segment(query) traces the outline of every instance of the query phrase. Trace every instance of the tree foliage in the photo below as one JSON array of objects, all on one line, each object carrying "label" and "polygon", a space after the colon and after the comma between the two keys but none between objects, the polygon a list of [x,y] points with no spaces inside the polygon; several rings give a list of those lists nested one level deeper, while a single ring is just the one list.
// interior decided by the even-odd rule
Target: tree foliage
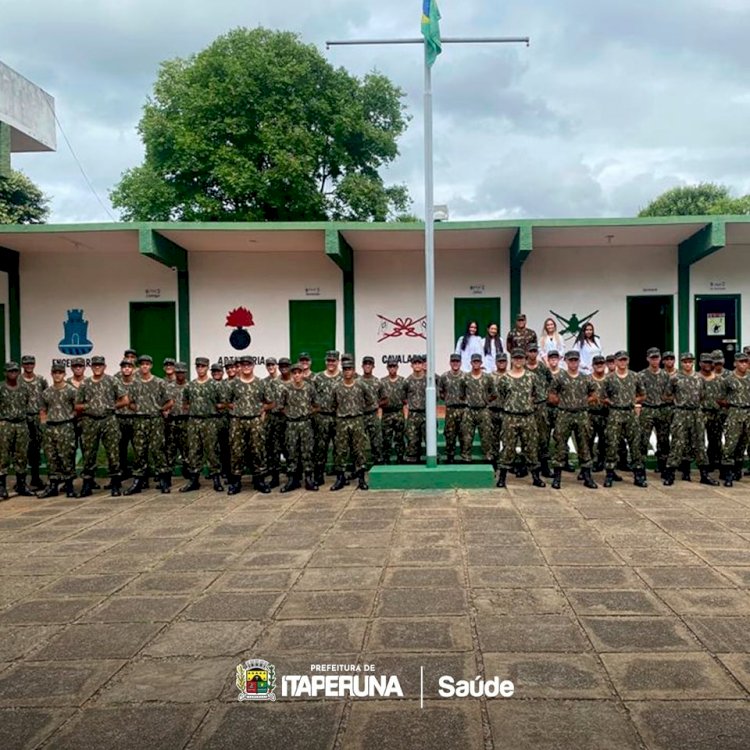
[{"label": "tree foliage", "polygon": [[45,222],[49,214],[48,202],[41,190],[26,175],[19,171],[11,170],[10,175],[6,177],[0,175],[0,224],[40,224]]},{"label": "tree foliage", "polygon": [[386,186],[378,171],[398,156],[397,140],[408,124],[402,92],[384,76],[373,72],[360,79],[330,64],[314,46],[303,44],[294,33],[238,28],[215,40],[208,48],[189,58],[164,61],[138,127],[145,146],[145,163],[127,171],[109,196],[126,220],[280,221],[289,220],[384,220],[406,210],[410,201],[405,185]]},{"label": "tree foliage", "polygon": [[667,216],[677,216],[750,214],[750,195],[734,198],[727,186],[711,183],[701,183],[697,185],[673,188],[660,195],[645,208],[638,213],[642,217]]}]

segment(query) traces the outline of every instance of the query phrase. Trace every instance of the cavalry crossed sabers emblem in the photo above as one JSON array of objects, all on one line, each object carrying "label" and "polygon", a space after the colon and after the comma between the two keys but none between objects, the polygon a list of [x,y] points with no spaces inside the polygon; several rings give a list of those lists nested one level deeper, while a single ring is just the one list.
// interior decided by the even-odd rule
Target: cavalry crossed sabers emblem
[{"label": "cavalry crossed sabers emblem", "polygon": [[590,321],[600,310],[596,310],[590,314],[580,319],[578,317],[575,313],[571,315],[569,319],[567,319],[552,310],[548,311],[557,319],[559,323],[563,324],[565,328],[559,332],[562,335],[569,334],[573,336],[577,336],[584,324]]}]

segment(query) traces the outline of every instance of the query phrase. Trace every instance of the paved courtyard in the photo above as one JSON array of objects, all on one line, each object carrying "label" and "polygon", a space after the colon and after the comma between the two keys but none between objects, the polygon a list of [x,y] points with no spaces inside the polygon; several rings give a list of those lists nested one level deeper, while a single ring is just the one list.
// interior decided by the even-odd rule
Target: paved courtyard
[{"label": "paved courtyard", "polygon": [[[640,490],[624,482],[612,490],[585,491],[567,474],[563,492],[534,489],[513,479],[507,491],[362,492],[218,495],[212,492],[109,498],[105,492],[85,500],[14,498],[0,504],[0,748],[127,748],[402,749],[681,750],[747,750],[750,740],[750,480],[727,490],[682,482]],[[297,699],[279,696],[275,703],[239,703],[235,665],[254,656],[274,663],[278,674],[308,674],[312,664],[374,664],[377,673],[398,675],[404,699]],[[438,676],[511,678],[517,690],[513,698],[439,699]],[[424,707],[420,708],[420,666],[425,668]]]}]

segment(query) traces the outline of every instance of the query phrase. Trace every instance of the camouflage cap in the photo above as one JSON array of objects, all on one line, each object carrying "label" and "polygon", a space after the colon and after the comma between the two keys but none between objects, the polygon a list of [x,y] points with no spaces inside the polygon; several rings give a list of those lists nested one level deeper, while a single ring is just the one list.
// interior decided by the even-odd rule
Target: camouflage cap
[{"label": "camouflage cap", "polygon": [[516,321],[522,320],[526,320],[527,318],[525,314],[523,313],[518,313],[516,316]]},{"label": "camouflage cap", "polygon": [[482,355],[478,353],[473,353],[471,356],[470,361],[474,362],[477,361],[481,362],[483,359]]},{"label": "camouflage cap", "polygon": [[144,363],[149,363],[153,364],[153,357],[147,354],[139,355],[138,360],[137,359],[138,364]]},{"label": "camouflage cap", "polygon": [[298,357],[298,361],[311,361],[312,358],[308,352],[301,352]]},{"label": "camouflage cap", "polygon": [[[580,359],[580,355],[579,351],[575,350],[570,350],[565,353],[564,357],[566,360],[575,359]],[[605,361],[601,358],[603,363]],[[595,356],[594,360],[597,358]]]},{"label": "camouflage cap", "polygon": [[227,360],[224,363],[224,368],[227,369],[231,367],[235,367],[238,365],[238,361],[236,359],[232,358]]},{"label": "camouflage cap", "polygon": [[129,367],[134,367],[134,363],[131,360],[123,358],[120,362],[119,365],[121,368],[126,366]]},{"label": "camouflage cap", "polygon": [[683,352],[680,356],[680,361],[694,361],[695,357],[693,353],[691,352]]},{"label": "camouflage cap", "polygon": [[272,365],[277,365],[278,363],[276,358],[272,357],[268,357],[265,361],[265,365],[267,366]]},{"label": "camouflage cap", "polygon": [[123,351],[123,357],[136,357],[137,353],[135,349],[129,348]]},{"label": "camouflage cap", "polygon": [[461,362],[461,355],[456,353],[452,353],[451,355],[450,353],[449,361],[453,362],[456,361]]},{"label": "camouflage cap", "polygon": [[714,360],[712,354],[708,353],[701,353],[700,356],[699,360],[701,364],[706,363],[713,364]]},{"label": "camouflage cap", "polygon": [[96,355],[92,357],[91,358],[91,364],[92,366],[101,365],[105,365],[106,363],[105,357],[101,355]]},{"label": "camouflage cap", "polygon": [[71,359],[71,367],[81,366],[85,367],[86,363],[85,359],[82,357],[75,357]]},{"label": "camouflage cap", "polygon": [[176,362],[176,359],[171,357],[166,357],[168,358],[164,358],[163,363],[162,362],[163,367],[170,366],[175,366]]},{"label": "camouflage cap", "polygon": [[390,366],[396,366],[400,365],[398,357],[394,355],[391,355],[387,357],[387,365]]},{"label": "camouflage cap", "polygon": [[511,358],[524,358],[525,360],[526,354],[523,349],[519,348],[514,348],[511,352]]},{"label": "camouflage cap", "polygon": [[179,361],[175,363],[175,372],[178,373],[186,373],[188,372],[188,368],[187,363]]},{"label": "camouflage cap", "polygon": [[497,353],[495,358],[496,362],[499,361],[503,361],[507,362],[508,361],[508,357],[507,353],[503,352],[499,353]]},{"label": "camouflage cap", "polygon": [[593,365],[604,364],[606,363],[606,358],[602,355],[595,355],[592,359],[592,363]]},{"label": "camouflage cap", "polygon": [[534,342],[532,342],[527,345],[526,350],[528,352],[539,351],[539,347],[538,343]]},{"label": "camouflage cap", "polygon": [[354,361],[350,359],[343,359],[342,357],[341,365],[342,369],[354,369],[355,367]]},{"label": "camouflage cap", "polygon": [[553,358],[551,357],[559,358],[560,354],[558,350],[553,349],[548,352],[547,355],[548,358]]},{"label": "camouflage cap", "polygon": [[625,350],[618,350],[614,355],[614,359],[616,360],[629,359],[629,355],[627,351]]},{"label": "camouflage cap", "polygon": [[210,371],[213,372],[222,372],[223,374],[224,369],[222,365],[218,363],[212,363],[210,367]]},{"label": "camouflage cap", "polygon": [[750,360],[750,355],[744,352],[740,352],[736,354],[735,358],[735,362],[746,362]]},{"label": "camouflage cap", "polygon": [[18,364],[14,361],[8,361],[5,365],[5,370],[6,372],[11,371],[20,371],[20,368]]},{"label": "camouflage cap", "polygon": [[290,359],[286,357],[282,357],[278,359],[278,364],[280,368],[285,367],[290,367],[291,363]]},{"label": "camouflage cap", "polygon": [[242,355],[238,360],[240,365],[255,365],[255,357],[250,355]]},{"label": "camouflage cap", "polygon": [[646,356],[647,354],[647,358],[656,357],[660,357],[661,353],[659,349],[655,347],[652,347],[647,350]]},{"label": "camouflage cap", "polygon": [[325,355],[325,359],[328,360],[334,360],[338,361],[340,357],[340,353],[336,350],[328,350]]},{"label": "camouflage cap", "polygon": [[196,367],[199,366],[203,366],[208,367],[209,365],[209,359],[206,357],[196,357],[194,363]]},{"label": "camouflage cap", "polygon": [[58,372],[66,372],[66,366],[63,364],[59,362],[53,362],[51,366],[51,373]]},{"label": "camouflage cap", "polygon": [[725,358],[723,352],[719,351],[720,352],[713,352],[709,355],[712,357],[712,361],[716,364],[724,364]]},{"label": "camouflage cap", "polygon": [[35,356],[31,355],[23,355],[21,359],[21,363],[22,365],[29,364],[35,364],[36,360]]},{"label": "camouflage cap", "polygon": [[675,359],[675,353],[672,351],[664,351],[662,355],[662,359]]},{"label": "camouflage cap", "polygon": [[750,354],[750,345],[745,345],[747,346],[744,346],[742,351],[745,353],[746,353]]},{"label": "camouflage cap", "polygon": [[613,354],[607,354],[605,358],[605,362],[614,362],[615,360],[615,355]]},{"label": "camouflage cap", "polygon": [[290,369],[292,372],[297,371],[302,371],[302,367],[301,363],[297,362],[296,362],[292,364],[291,363]]},{"label": "camouflage cap", "polygon": [[373,356],[367,355],[362,358],[362,364],[365,365],[373,365],[375,364],[375,360]]}]

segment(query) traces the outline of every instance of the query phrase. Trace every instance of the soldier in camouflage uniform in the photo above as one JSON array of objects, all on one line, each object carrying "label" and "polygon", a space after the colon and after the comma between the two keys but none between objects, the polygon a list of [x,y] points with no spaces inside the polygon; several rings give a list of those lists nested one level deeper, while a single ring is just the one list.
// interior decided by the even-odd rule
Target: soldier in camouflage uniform
[{"label": "soldier in camouflage uniform", "polygon": [[188,450],[187,427],[189,419],[184,398],[185,390],[188,384],[187,379],[188,368],[185,362],[175,362],[175,380],[167,385],[169,398],[173,403],[165,422],[165,448],[167,464],[172,473],[179,459],[181,466],[181,473],[184,478],[189,478],[188,461]]},{"label": "soldier in camouflage uniform", "polygon": [[316,404],[316,391],[312,384],[302,378],[302,369],[300,363],[295,363],[291,368],[293,383],[288,386],[283,386],[278,390],[279,405],[286,420],[286,438],[287,472],[288,476],[287,483],[282,487],[281,492],[287,492],[300,488],[302,475],[304,475],[305,489],[309,491],[317,491],[318,487],[313,476],[314,464],[313,460],[314,438],[312,419]]},{"label": "soldier in camouflage uniform", "polygon": [[337,492],[347,484],[345,471],[348,461],[353,464],[358,483],[358,490],[369,490],[366,480],[366,468],[367,464],[366,451],[367,438],[364,424],[363,415],[376,405],[372,390],[362,383],[360,378],[355,379],[354,361],[342,359],[342,378],[333,388],[331,399],[336,415],[336,430],[334,446],[334,468],[337,479],[330,489]]},{"label": "soldier in camouflage uniform", "polygon": [[29,401],[31,394],[29,390],[19,383],[20,368],[16,362],[6,362],[5,367],[5,380],[0,386],[0,499],[8,499],[6,478],[12,467],[15,469],[17,481],[16,490],[20,496],[33,496],[26,484],[26,470],[28,458],[29,433],[27,419]]},{"label": "soldier in camouflage uniform", "polygon": [[[220,459],[221,469],[221,475],[228,479],[231,469],[231,457],[229,441],[230,420],[228,412],[222,406],[219,413],[217,432],[217,451]],[[217,389],[220,395],[220,401],[222,405],[226,402],[227,387],[228,381],[224,379],[224,367],[218,363],[212,363],[210,367],[210,375],[216,384]]]},{"label": "soldier in camouflage uniform", "polygon": [[310,354],[306,352],[301,352],[297,360],[302,368],[302,374],[303,380],[314,379],[315,375],[311,369],[312,359]]},{"label": "soldier in camouflage uniform", "polygon": [[557,406],[554,467],[552,489],[560,489],[562,470],[567,461],[569,438],[574,437],[579,466],[585,487],[592,489],[598,488],[591,475],[592,463],[590,448],[591,439],[588,412],[589,405],[595,399],[597,389],[589,377],[579,372],[580,354],[576,349],[565,353],[567,371],[561,370],[553,379],[550,389],[549,400]]},{"label": "soldier in camouflage uniform", "polygon": [[169,493],[171,488],[171,472],[167,464],[164,440],[164,419],[173,405],[166,382],[152,374],[153,360],[151,356],[145,354],[139,356],[138,360],[140,377],[132,384],[128,392],[130,407],[134,414],[134,432],[133,437],[134,457],[133,482],[124,495],[139,494],[144,489],[148,475],[158,476],[159,487],[162,493]]},{"label": "soldier in camouflage uniform", "polygon": [[279,486],[282,454],[286,455],[285,444],[285,436],[286,420],[280,405],[282,391],[284,387],[278,369],[277,359],[270,357],[265,360],[265,366],[268,374],[264,381],[266,385],[269,398],[274,404],[273,408],[266,413],[265,425],[266,441],[266,448],[268,471],[271,477],[269,487],[273,488]]},{"label": "soldier in camouflage uniform", "polygon": [[516,453],[516,446],[519,442],[531,470],[534,486],[539,487],[545,486],[539,475],[537,424],[535,417],[536,405],[542,395],[546,395],[546,389],[542,388],[539,378],[525,368],[526,352],[519,348],[511,349],[511,369],[496,385],[498,396],[502,402],[504,410],[503,421],[502,451],[500,457],[497,487],[505,488],[508,469],[512,466]]},{"label": "soldier in camouflage uniform", "polygon": [[547,366],[538,359],[539,349],[537,342],[532,342],[527,347],[527,356],[526,369],[539,379],[539,399],[535,405],[535,416],[537,427],[536,431],[538,443],[537,451],[541,469],[541,475],[548,478],[552,476],[549,463],[550,435],[550,429],[547,397],[552,380],[552,376]]},{"label": "soldier in camouflage uniform", "polygon": [[620,350],[615,355],[616,371],[607,375],[604,387],[604,403],[610,408],[607,423],[607,450],[605,487],[611,487],[615,477],[615,468],[617,464],[619,442],[624,437],[631,454],[635,486],[646,487],[647,483],[641,451],[641,441],[635,404],[639,404],[645,399],[645,392],[640,377],[628,369],[629,356],[627,352]]},{"label": "soldier in camouflage uniform", "polygon": [[722,405],[728,408],[725,438],[722,456],[722,476],[725,487],[732,487],[734,480],[739,481],[742,476],[742,466],[741,455],[738,451],[740,445],[746,444],[750,436],[750,377],[747,373],[750,359],[746,353],[742,352],[735,355],[735,370],[730,376],[722,378],[723,384]]},{"label": "soldier in camouflage uniform", "polygon": [[666,397],[674,403],[675,414],[671,427],[671,447],[666,469],[663,475],[663,484],[668,487],[674,483],[675,471],[678,466],[683,465],[683,478],[690,482],[690,461],[693,456],[700,470],[701,483],[714,486],[720,484],[709,476],[708,460],[705,445],[705,426],[702,408],[706,402],[705,380],[693,371],[694,357],[692,353],[684,353],[680,356],[682,371],[668,381]]},{"label": "soldier in camouflage uniform", "polygon": [[404,463],[404,430],[405,426],[404,409],[406,380],[398,374],[398,357],[390,356],[387,361],[387,375],[381,379],[385,400],[382,409],[382,454],[384,463],[389,463],[392,455],[395,455],[397,463]]},{"label": "soldier in camouflage uniform", "polygon": [[[129,446],[134,447],[134,428],[135,418],[128,404],[116,409],[116,416],[119,428],[119,454],[120,472],[123,479],[131,478],[132,474],[129,467],[128,452]],[[131,386],[136,382],[134,365],[130,359],[123,359],[120,363],[119,379],[129,396]]]},{"label": "soldier in camouflage uniform", "polygon": [[455,462],[456,444],[462,433],[462,428],[466,410],[466,384],[461,366],[461,354],[453,353],[449,357],[450,369],[438,377],[437,385],[438,397],[445,402],[445,413],[444,430],[446,463],[450,464]]},{"label": "soldier in camouflage uniform", "polygon": [[506,340],[506,350],[509,352],[517,348],[527,351],[530,344],[534,344],[538,343],[537,336],[535,332],[527,327],[527,319],[525,314],[519,313],[516,317],[515,327],[509,331]]},{"label": "soldier in camouflage uniform", "polygon": [[[606,364],[605,357],[601,355],[595,355],[592,359],[592,368],[591,381],[595,388],[596,399],[589,405],[589,418],[591,430],[590,447],[592,458],[596,455],[593,465],[593,471],[598,472],[604,469],[606,457],[606,425],[609,411],[604,402],[604,387],[606,380]],[[621,481],[622,478],[615,474],[613,477],[615,481]],[[596,451],[593,443],[596,439]]]},{"label": "soldier in camouflage uniform", "polygon": [[503,417],[503,404],[502,400],[499,396],[498,384],[502,378],[507,375],[508,363],[508,356],[506,352],[496,353],[495,362],[496,369],[492,374],[494,391],[497,397],[489,404],[489,409],[492,431],[492,457],[493,465],[497,465],[500,456],[501,448]]},{"label": "soldier in camouflage uniform", "polygon": [[27,420],[29,431],[28,459],[30,471],[30,488],[38,490],[45,486],[40,477],[42,441],[41,429],[39,416],[41,403],[41,393],[50,386],[45,378],[34,373],[36,361],[33,355],[24,355],[21,360],[22,372],[19,382],[29,390],[30,394],[28,407]]},{"label": "soldier in camouflage uniform", "polygon": [[121,381],[105,373],[106,362],[104,357],[98,355],[91,358],[92,376],[86,379],[77,391],[76,410],[82,422],[83,483],[79,497],[86,497],[92,494],[97,465],[97,456],[100,443],[104,446],[107,455],[110,480],[111,496],[121,495],[121,480],[119,458],[119,428],[115,414],[115,409],[128,404],[127,392]]},{"label": "soldier in camouflage uniform", "polygon": [[657,471],[663,474],[670,451],[670,421],[667,410],[668,406],[665,397],[671,377],[660,368],[661,354],[658,348],[651,348],[647,350],[648,367],[639,372],[645,393],[645,399],[642,405],[639,417],[639,426],[641,434],[641,451],[644,461],[647,456],[652,432],[656,431],[656,447]]},{"label": "soldier in camouflage uniform", "polygon": [[272,491],[265,481],[266,472],[266,439],[263,421],[266,411],[274,406],[265,381],[254,375],[254,358],[248,355],[244,355],[240,357],[240,375],[229,383],[226,396],[230,419],[231,478],[229,484],[228,494],[237,494],[241,489],[241,479],[246,462],[252,477],[253,489],[266,494]]},{"label": "soldier in camouflage uniform", "polygon": [[51,368],[52,385],[42,393],[41,400],[40,418],[42,426],[43,443],[49,471],[48,484],[45,490],[37,495],[41,498],[53,497],[59,495],[59,486],[63,482],[67,498],[77,497],[74,490],[76,440],[74,427],[75,417],[75,408],[77,392],[74,387],[65,382],[65,366],[61,364],[53,364]]},{"label": "soldier in camouflage uniform", "polygon": [[702,408],[708,445],[707,450],[707,456],[709,464],[709,472],[721,468],[721,461],[723,430],[723,410],[718,403],[723,397],[723,379],[718,377],[713,373],[714,362],[712,354],[702,353],[700,357],[700,367],[699,376],[704,380],[705,398]]},{"label": "soldier in camouflage uniform", "polygon": [[373,402],[377,405],[364,415],[365,430],[369,442],[371,464],[378,465],[383,464],[382,449],[382,437],[381,420],[377,410],[386,402],[386,394],[381,382],[373,373],[375,362],[373,356],[365,356],[362,360],[362,367],[363,373],[361,377],[362,382],[372,390]]},{"label": "soldier in camouflage uniform", "polygon": [[333,389],[341,380],[341,373],[339,369],[339,351],[329,350],[326,354],[326,369],[322,372],[317,374],[311,381],[316,391],[316,401],[319,409],[314,416],[313,422],[315,446],[314,451],[314,481],[319,486],[323,486],[325,479],[325,470],[328,456],[329,446],[333,445],[335,438],[335,413],[332,397]]},{"label": "soldier in camouflage uniform", "polygon": [[[77,391],[83,383],[85,379],[86,360],[82,357],[75,357],[71,359],[71,365],[72,375],[65,380],[69,384]],[[76,442],[76,449],[82,449],[82,435],[81,420],[76,416],[74,427]]]},{"label": "soldier in camouflage uniform", "polygon": [[406,378],[405,391],[405,401],[407,408],[407,416],[405,426],[406,453],[405,458],[406,463],[416,463],[421,460],[422,448],[425,441],[426,397],[426,377],[424,369],[426,358],[422,355],[414,355],[411,361],[412,369],[412,374]]},{"label": "soldier in camouflage uniform", "polygon": [[494,464],[494,452],[492,442],[492,428],[488,405],[496,398],[493,379],[489,374],[482,371],[483,359],[482,355],[476,353],[471,355],[471,371],[465,375],[466,410],[461,434],[462,457],[465,463],[470,463],[472,459],[472,447],[475,431],[479,432],[481,447],[486,461]]},{"label": "soldier in camouflage uniform", "polygon": [[176,359],[172,357],[168,357],[163,359],[163,364],[164,380],[167,384],[174,383],[176,378],[175,370],[176,364]]},{"label": "soldier in camouflage uniform", "polygon": [[204,463],[208,465],[209,473],[213,481],[213,487],[216,492],[224,492],[220,477],[221,466],[218,448],[218,432],[223,395],[217,382],[208,375],[209,360],[204,357],[197,357],[195,361],[196,377],[186,387],[183,393],[184,406],[189,416],[187,428],[188,438],[188,459],[190,478],[189,482],[181,488],[179,492],[191,492],[200,488],[199,478]]}]

